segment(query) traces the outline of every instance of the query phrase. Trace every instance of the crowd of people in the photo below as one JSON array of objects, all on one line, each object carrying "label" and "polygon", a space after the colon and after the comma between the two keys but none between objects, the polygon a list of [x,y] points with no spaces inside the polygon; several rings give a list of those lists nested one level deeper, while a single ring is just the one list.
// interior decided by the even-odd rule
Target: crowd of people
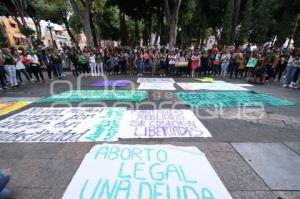
[{"label": "crowd of people", "polygon": [[237,47],[233,48],[228,47],[221,50],[215,45],[211,49],[207,50],[203,48],[199,49],[184,49],[169,51],[165,48],[157,49],[152,49],[142,48],[138,49],[126,48],[106,48],[92,49],[84,48],[83,50],[67,47],[61,50],[49,48],[40,48],[36,50],[19,48],[5,48],[0,51],[0,80],[2,89],[9,89],[29,82],[33,83],[43,81],[47,81],[42,71],[47,71],[48,81],[65,77],[64,70],[70,70],[75,77],[81,74],[94,76],[128,74],[131,76],[135,75],[140,76],[144,74],[157,75],[162,77],[169,76],[193,77],[200,76],[213,76],[221,78],[243,78],[252,83],[261,84],[275,80],[281,81],[284,87],[296,88],[299,83],[297,85],[300,66],[300,49],[294,49],[293,51],[286,49],[280,49],[268,46],[264,48],[251,50],[250,44],[244,49]]}]

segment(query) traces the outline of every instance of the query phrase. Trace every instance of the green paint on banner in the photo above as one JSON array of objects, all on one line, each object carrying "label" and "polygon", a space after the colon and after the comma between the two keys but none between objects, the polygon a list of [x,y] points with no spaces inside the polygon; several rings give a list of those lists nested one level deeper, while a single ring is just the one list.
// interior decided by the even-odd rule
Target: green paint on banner
[{"label": "green paint on banner", "polygon": [[194,78],[194,80],[199,81],[204,83],[207,82],[213,82],[213,78],[211,77],[203,77],[201,78]]},{"label": "green paint on banner", "polygon": [[37,103],[42,103],[47,102],[45,103],[58,102],[76,102],[95,101],[116,101],[135,102],[139,102],[144,101],[145,98],[147,94],[147,91],[140,91],[120,90],[71,90],[73,91],[64,92],[48,97],[39,100]]},{"label": "green paint on banner", "polygon": [[273,106],[284,106],[295,105],[295,103],[290,101],[285,100],[275,97],[251,91],[244,92],[238,91],[240,92],[177,92],[176,95],[187,105],[194,107],[212,108],[213,107],[244,107],[242,106],[249,107]]}]

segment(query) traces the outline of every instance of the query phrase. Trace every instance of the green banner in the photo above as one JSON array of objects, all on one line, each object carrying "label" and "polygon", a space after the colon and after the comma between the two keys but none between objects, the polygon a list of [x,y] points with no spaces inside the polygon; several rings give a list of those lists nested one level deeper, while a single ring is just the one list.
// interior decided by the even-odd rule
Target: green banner
[{"label": "green banner", "polygon": [[254,91],[244,92],[239,91],[235,92],[177,92],[176,95],[187,105],[194,107],[212,108],[213,107],[244,107],[242,106],[250,107],[273,106],[282,106],[295,105],[295,103],[290,101],[280,99],[276,97],[271,96],[260,93],[252,92]]},{"label": "green banner", "polygon": [[141,91],[121,90],[70,90],[72,91],[64,92],[55,95],[44,98],[37,101],[37,103],[41,103],[46,102],[46,103],[57,102],[75,102],[96,101],[116,101],[135,102],[139,102],[144,101],[145,98],[147,94],[147,91]]}]

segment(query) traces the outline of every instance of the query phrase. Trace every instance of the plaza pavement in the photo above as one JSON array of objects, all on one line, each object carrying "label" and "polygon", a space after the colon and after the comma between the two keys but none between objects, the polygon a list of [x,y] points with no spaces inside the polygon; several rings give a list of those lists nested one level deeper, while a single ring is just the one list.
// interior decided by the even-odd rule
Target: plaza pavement
[{"label": "plaza pavement", "polygon": [[[275,199],[279,197],[286,199],[300,199],[300,193],[299,167],[300,155],[300,90],[282,88],[276,81],[263,85],[256,85],[248,89],[261,92],[296,102],[296,106],[270,106],[260,110],[252,108],[246,109],[255,114],[263,115],[261,119],[243,117],[231,119],[227,117],[237,114],[237,108],[226,108],[223,115],[216,116],[212,109],[196,109],[201,121],[212,134],[212,138],[181,138],[159,139],[124,139],[117,142],[127,144],[169,144],[181,146],[195,146],[204,152],[218,175],[234,199]],[[91,147],[100,143],[0,143],[0,167],[12,169],[13,175],[8,187],[12,194],[12,198],[19,199],[56,199],[61,198],[65,190],[85,155]],[[0,93],[0,97],[42,97],[50,95],[50,83],[26,85]],[[181,101],[175,95],[175,91],[150,91],[146,102],[153,102],[158,105],[164,102],[163,108],[171,108],[172,103]],[[278,168],[283,165],[286,169],[274,170],[273,175],[282,177],[282,181],[273,186],[267,179],[269,174],[264,174],[262,163],[266,157],[270,159],[268,163],[271,169]],[[90,89],[89,84],[101,79],[94,77],[85,77],[81,83],[81,89]],[[33,103],[13,113],[0,117],[2,119],[31,107],[51,106],[45,103],[41,104]],[[54,86],[54,92],[67,91],[68,85],[62,82]],[[108,79],[128,79],[136,82],[136,77],[124,76],[113,76]],[[76,89],[76,79],[69,74],[64,80],[72,81],[73,89]],[[195,82],[189,78],[173,78],[177,82]],[[151,109],[152,105],[147,104],[139,106],[140,109]],[[248,83],[243,80],[225,80],[234,83]],[[189,108],[183,104],[177,106],[178,109]],[[270,151],[266,152],[262,151],[260,147],[267,147]],[[201,116],[211,116],[215,119],[211,119]],[[287,158],[291,154],[292,162]],[[176,85],[177,91],[182,90]],[[276,148],[276,153],[271,152]],[[109,106],[114,105],[110,101]],[[72,105],[77,106],[78,102]]]}]

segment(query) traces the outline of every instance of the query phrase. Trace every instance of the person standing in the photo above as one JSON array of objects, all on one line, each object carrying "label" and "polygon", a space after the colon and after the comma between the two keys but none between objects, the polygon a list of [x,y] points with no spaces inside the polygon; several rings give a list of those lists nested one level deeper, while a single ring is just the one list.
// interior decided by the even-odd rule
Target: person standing
[{"label": "person standing", "polygon": [[176,62],[176,58],[174,52],[172,52],[171,54],[170,52],[169,59],[169,75],[172,76],[174,75]]},{"label": "person standing", "polygon": [[96,59],[95,55],[91,52],[89,56],[89,65],[91,73],[91,76],[95,76],[97,75],[96,66]]},{"label": "person standing", "polygon": [[[5,58],[4,58],[2,50],[0,48],[0,81],[2,88],[2,89],[6,89],[8,88],[6,84],[5,75],[4,66]],[[0,89],[1,91],[1,87]]]},{"label": "person standing", "polygon": [[111,59],[109,51],[106,49],[104,51],[104,67],[106,71],[107,76],[108,75],[111,75]]},{"label": "person standing", "polygon": [[142,69],[143,61],[142,56],[140,52],[137,52],[136,55],[135,64],[136,68],[137,76],[142,76]]},{"label": "person standing", "polygon": [[288,60],[287,67],[287,76],[285,84],[284,83],[283,87],[288,87],[293,88],[293,86],[292,82],[295,75],[298,67],[300,67],[300,49],[295,49],[293,53]]},{"label": "person standing", "polygon": [[17,51],[12,51],[12,55],[16,63],[16,74],[18,79],[21,84],[23,84],[22,74],[24,75],[28,82],[30,82],[30,78],[25,68],[25,66],[22,62],[22,60]]},{"label": "person standing", "polygon": [[9,82],[11,87],[16,87],[18,86],[16,74],[16,63],[12,56],[11,51],[10,49],[4,49],[3,54],[4,52],[4,69],[7,74],[8,74],[9,78]]},{"label": "person standing", "polygon": [[221,77],[225,78],[227,73],[228,68],[231,56],[228,50],[226,49],[225,48],[224,52],[221,57]]},{"label": "person standing", "polygon": [[196,49],[194,52],[194,53],[191,58],[191,62],[192,74],[192,78],[193,78],[195,77],[195,73],[196,69],[200,66],[200,58],[199,53]]},{"label": "person standing", "polygon": [[98,51],[97,50],[96,57],[96,76],[102,76],[104,75],[103,70],[103,57],[102,52]]},{"label": "person standing", "polygon": [[39,82],[41,77],[41,79],[44,83],[45,82],[43,74],[41,68],[40,63],[36,54],[31,50],[29,50],[29,52],[28,56],[27,56],[30,63],[30,66],[31,70],[36,78],[37,82]]}]

